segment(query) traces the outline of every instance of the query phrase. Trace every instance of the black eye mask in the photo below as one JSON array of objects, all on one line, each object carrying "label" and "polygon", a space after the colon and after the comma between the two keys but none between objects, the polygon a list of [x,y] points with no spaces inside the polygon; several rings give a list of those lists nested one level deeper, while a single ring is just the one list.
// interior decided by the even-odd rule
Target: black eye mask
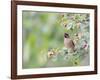
[{"label": "black eye mask", "polygon": [[69,38],[69,34],[65,33],[64,36],[65,38]]}]

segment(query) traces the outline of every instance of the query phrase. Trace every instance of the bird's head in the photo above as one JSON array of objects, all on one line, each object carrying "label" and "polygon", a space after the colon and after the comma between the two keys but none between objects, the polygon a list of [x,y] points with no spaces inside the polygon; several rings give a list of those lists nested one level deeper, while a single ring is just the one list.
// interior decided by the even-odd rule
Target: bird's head
[{"label": "bird's head", "polygon": [[65,33],[64,34],[64,38],[69,38],[69,34]]}]

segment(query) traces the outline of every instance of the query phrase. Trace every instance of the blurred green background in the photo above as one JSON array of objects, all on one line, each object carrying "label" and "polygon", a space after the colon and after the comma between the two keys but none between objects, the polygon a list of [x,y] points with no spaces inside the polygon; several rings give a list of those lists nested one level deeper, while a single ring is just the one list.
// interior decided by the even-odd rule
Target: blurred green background
[{"label": "blurred green background", "polygon": [[[70,57],[70,59],[65,59],[65,54],[63,54],[63,50],[68,50],[64,48],[64,34],[65,32],[69,33],[70,37],[74,40],[75,38],[75,34],[80,33],[78,32],[82,32],[85,33],[83,34],[88,36],[84,36],[83,36],[81,40],[79,40],[79,43],[83,41],[84,39],[88,41],[89,44],[89,14],[84,14],[66,13],[59,13],[41,12],[27,11],[23,11],[22,16],[22,21],[23,39],[23,68],[40,68],[54,66],[52,67],[63,66],[71,66],[75,65],[72,62],[76,60],[79,64],[80,61],[78,57],[77,61],[75,56],[75,60],[74,59],[73,57]],[[61,53],[61,54],[53,56],[52,58],[49,58],[50,55],[48,54],[50,50],[54,50],[56,54],[57,53]],[[80,46],[78,44],[77,47],[79,46],[80,48],[81,45],[80,43]],[[82,26],[81,28],[79,27]],[[88,52],[89,54],[89,51]]]}]

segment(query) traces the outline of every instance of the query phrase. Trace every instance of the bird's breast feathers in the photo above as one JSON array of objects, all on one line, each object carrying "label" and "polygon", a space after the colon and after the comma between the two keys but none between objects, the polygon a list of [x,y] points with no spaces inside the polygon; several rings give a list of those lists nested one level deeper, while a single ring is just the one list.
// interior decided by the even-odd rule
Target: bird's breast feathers
[{"label": "bird's breast feathers", "polygon": [[64,44],[66,48],[74,48],[75,46],[72,40],[68,38],[64,38]]}]

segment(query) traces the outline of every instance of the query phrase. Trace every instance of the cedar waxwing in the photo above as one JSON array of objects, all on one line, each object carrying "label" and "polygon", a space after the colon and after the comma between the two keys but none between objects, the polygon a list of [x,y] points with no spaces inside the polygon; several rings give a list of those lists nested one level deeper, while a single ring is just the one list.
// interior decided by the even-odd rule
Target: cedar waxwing
[{"label": "cedar waxwing", "polygon": [[66,48],[67,48],[69,52],[74,52],[75,51],[75,47],[74,43],[72,39],[70,39],[69,34],[65,33],[64,36],[64,44]]}]

